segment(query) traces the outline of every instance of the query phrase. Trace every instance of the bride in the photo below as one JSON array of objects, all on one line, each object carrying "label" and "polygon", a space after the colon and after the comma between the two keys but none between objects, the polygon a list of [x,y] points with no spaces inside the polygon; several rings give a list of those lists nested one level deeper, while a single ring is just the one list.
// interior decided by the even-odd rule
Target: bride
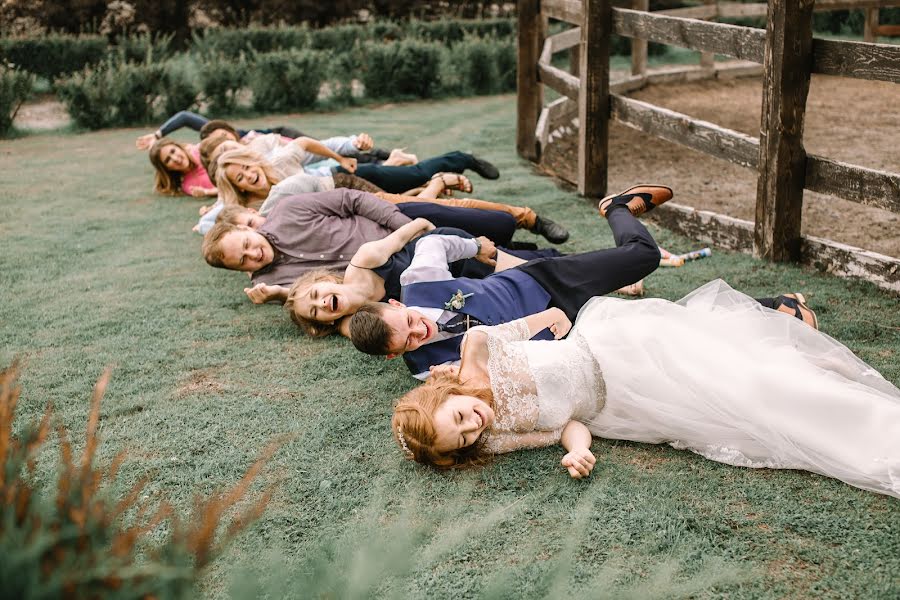
[{"label": "bride", "polygon": [[[592,436],[649,443],[666,443],[727,464],[749,467],[802,469],[833,477],[860,488],[900,497],[900,391],[840,343],[796,319],[771,310],[716,279],[676,303],[658,299],[630,301],[605,297],[593,299],[580,313],[570,336],[562,341],[572,323],[556,308],[499,326],[472,328],[463,343],[461,367],[434,368],[430,382],[403,395],[396,406],[392,422],[393,434],[407,457],[441,469],[479,462],[486,455],[561,443],[567,452],[561,462],[574,479],[589,475],[597,460],[590,450]],[[558,341],[526,341],[548,326]]]}]

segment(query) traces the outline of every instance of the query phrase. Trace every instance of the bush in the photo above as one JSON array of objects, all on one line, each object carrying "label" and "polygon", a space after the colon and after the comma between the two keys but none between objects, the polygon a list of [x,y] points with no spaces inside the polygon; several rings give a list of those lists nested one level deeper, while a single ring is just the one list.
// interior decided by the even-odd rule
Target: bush
[{"label": "bush", "polygon": [[248,74],[250,66],[246,57],[242,55],[236,59],[222,55],[209,58],[205,61],[200,63],[201,79],[201,89],[204,99],[208,104],[209,113],[215,115],[226,115],[234,112],[238,105],[239,94],[242,89],[248,86]]},{"label": "bush", "polygon": [[439,42],[451,46],[464,41],[468,37],[514,37],[516,33],[516,21],[512,19],[488,19],[480,20],[442,19],[435,21],[410,21],[405,28],[405,36],[410,37],[416,37],[429,41]]},{"label": "bush", "polygon": [[[143,493],[148,481],[144,477],[118,499],[111,492],[126,454],[120,451],[106,468],[95,465],[100,441],[97,434],[101,399],[108,380],[108,373],[99,380],[92,398],[82,453],[76,454],[65,426],[55,423],[49,406],[41,420],[22,427],[15,427],[15,410],[19,394],[14,367],[0,373],[0,557],[0,587],[5,598],[195,598],[201,572],[241,530],[261,515],[272,493],[268,490],[230,519],[225,518],[246,496],[252,482],[276,448],[272,444],[234,487],[225,494],[208,498],[196,497],[192,516],[181,520],[167,502],[155,502]],[[55,484],[36,485],[37,457],[53,428],[57,433],[60,455]],[[163,536],[149,536],[168,520],[168,528]]]},{"label": "bush", "polygon": [[283,112],[307,109],[315,105],[329,60],[327,53],[309,50],[291,50],[261,54],[255,56],[255,66],[251,80],[254,108],[261,111]]},{"label": "bush", "polygon": [[31,96],[35,79],[34,75],[24,71],[3,66],[0,66],[0,136],[5,136],[11,128],[13,120],[21,104]]},{"label": "bush", "polygon": [[161,64],[135,63],[123,63],[110,58],[98,65],[85,70],[57,83],[58,92],[74,121],[84,128],[95,129],[120,125],[132,125],[152,122],[158,115],[164,86],[165,67]]},{"label": "bush", "polygon": [[413,40],[406,40],[386,44],[369,42],[363,45],[361,56],[362,64],[361,78],[365,86],[367,95],[374,98],[431,97],[434,90],[438,88],[442,46],[436,43]]},{"label": "bush", "polygon": [[33,74],[52,80],[62,75],[82,70],[87,66],[97,64],[108,55],[108,44],[106,38],[101,36],[76,36],[57,34],[51,34],[37,38],[0,38],[0,61],[11,63]]},{"label": "bush", "polygon": [[453,62],[462,75],[464,93],[469,94],[483,95],[508,91],[516,87],[516,45],[511,41],[504,41],[493,38],[468,38],[452,50]]},{"label": "bush", "polygon": [[254,52],[265,53],[296,48],[306,48],[310,46],[310,30],[304,27],[267,28],[259,27],[249,27],[239,29],[213,28],[207,29],[201,33],[193,33],[191,49],[194,53],[207,57],[220,55],[234,58]]},{"label": "bush", "polygon": [[199,90],[197,83],[197,67],[194,62],[180,58],[164,62],[161,91],[164,97],[163,106],[163,114],[170,115],[182,110],[190,110],[196,107]]},{"label": "bush", "polygon": [[113,49],[117,52],[119,57],[126,62],[141,62],[150,59],[158,61],[170,57],[173,53],[172,43],[174,34],[153,36],[149,34],[139,34],[128,36],[122,36],[117,39]]}]

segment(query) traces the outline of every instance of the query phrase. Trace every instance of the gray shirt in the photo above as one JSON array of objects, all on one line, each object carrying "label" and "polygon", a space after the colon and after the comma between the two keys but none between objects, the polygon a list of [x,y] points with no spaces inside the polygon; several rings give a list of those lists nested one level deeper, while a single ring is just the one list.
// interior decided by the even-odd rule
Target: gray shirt
[{"label": "gray shirt", "polygon": [[396,206],[373,195],[359,191],[342,188],[329,191],[297,195],[282,198],[269,214],[266,221],[258,230],[273,246],[275,257],[272,263],[252,274],[252,284],[265,283],[271,285],[290,286],[297,277],[316,269],[343,270],[362,244],[381,239],[410,221]]}]

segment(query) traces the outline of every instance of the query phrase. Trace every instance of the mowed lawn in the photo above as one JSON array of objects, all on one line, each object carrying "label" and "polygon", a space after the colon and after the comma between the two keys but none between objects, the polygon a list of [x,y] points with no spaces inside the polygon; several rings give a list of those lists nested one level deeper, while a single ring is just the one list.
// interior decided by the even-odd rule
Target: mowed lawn
[{"label": "mowed lawn", "polygon": [[[274,485],[274,497],[264,517],[235,542],[204,579],[203,592],[210,597],[253,596],[259,586],[275,597],[383,595],[416,598],[512,597],[893,598],[900,596],[900,502],[809,473],[734,468],[666,447],[596,440],[597,467],[589,481],[572,481],[559,465],[560,447],[503,456],[484,468],[440,475],[403,460],[388,431],[392,400],[414,385],[401,362],[363,356],[341,339],[311,340],[299,334],[279,306],[253,306],[242,293],[247,275],[208,268],[199,254],[201,237],[191,232],[201,201],[153,195],[150,162],[132,144],[146,128],[70,135],[37,135],[0,143],[0,240],[0,307],[0,359],[5,366],[18,356],[24,364],[19,426],[53,402],[57,416],[81,438],[92,384],[108,364],[114,373],[102,409],[102,460],[127,447],[130,457],[116,490],[150,475],[149,499],[167,498],[186,514],[196,493],[210,493],[235,483],[269,440],[290,433],[254,490]],[[291,124],[315,136],[366,131],[383,147],[403,146],[423,157],[454,149],[470,150],[495,162],[503,175],[496,183],[473,177],[477,197],[529,205],[569,226],[573,236],[563,250],[574,252],[613,245],[607,225],[590,205],[536,172],[514,153],[514,96],[396,105],[327,114],[276,116],[240,121],[241,126]],[[900,381],[900,301],[872,286],[714,250],[713,257],[676,269],[661,269],[645,281],[649,295],[676,299],[716,276],[753,296],[797,290],[807,292],[824,328],[897,385]],[[654,227],[660,243],[678,253],[702,246]],[[653,174],[633,173],[613,159],[612,180],[646,182]],[[43,474],[51,480],[52,453]],[[183,132],[178,139],[195,140],[193,132]]]}]

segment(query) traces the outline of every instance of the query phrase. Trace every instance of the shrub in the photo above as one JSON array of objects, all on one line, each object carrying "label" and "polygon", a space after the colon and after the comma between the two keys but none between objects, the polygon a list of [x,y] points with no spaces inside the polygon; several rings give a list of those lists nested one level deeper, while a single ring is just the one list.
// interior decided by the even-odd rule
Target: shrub
[{"label": "shrub", "polygon": [[33,38],[0,38],[0,61],[11,63],[31,73],[52,80],[62,75],[82,70],[87,66],[97,64],[107,56],[108,46],[106,38],[101,36],[76,36],[57,34],[50,34],[41,37]]},{"label": "shrub", "polygon": [[160,60],[170,57],[173,53],[172,43],[174,34],[153,36],[149,34],[138,34],[129,36],[122,36],[117,39],[114,48],[119,54],[120,58],[126,62],[138,62],[147,61],[149,56],[153,60]]},{"label": "shrub", "polygon": [[169,60],[164,64],[161,91],[164,97],[163,106],[163,113],[169,115],[182,110],[189,110],[196,107],[199,90],[197,83],[197,67],[195,62],[181,58]]},{"label": "shrub", "polygon": [[[225,515],[243,500],[253,480],[276,448],[273,444],[228,493],[206,499],[196,497],[192,517],[181,521],[165,501],[158,504],[142,495],[148,479],[139,480],[120,500],[110,492],[126,454],[119,452],[106,469],[96,465],[101,399],[109,377],[106,373],[96,385],[89,412],[83,450],[77,457],[65,426],[53,424],[53,415],[49,406],[40,421],[24,427],[14,427],[15,410],[19,394],[15,367],[0,373],[0,557],[0,587],[7,598],[151,598],[192,598],[200,573],[243,528],[260,516],[271,496],[268,491],[236,516],[224,532],[217,535]],[[53,428],[57,433],[61,453],[56,484],[36,485],[36,458]],[[168,533],[152,542],[148,534],[157,530],[164,521],[169,521]]]},{"label": "shrub", "polygon": [[204,99],[208,104],[208,113],[215,115],[226,115],[234,112],[238,105],[239,94],[242,89],[248,86],[248,74],[250,67],[248,60],[242,55],[236,59],[220,55],[208,59],[200,64],[200,71],[201,89]]},{"label": "shrub", "polygon": [[91,129],[97,129],[119,125],[131,125],[151,122],[158,113],[158,106],[164,87],[164,68],[162,64],[135,63],[123,63],[110,58],[96,66],[85,70],[57,83],[58,93],[67,106],[70,116],[81,126]]},{"label": "shrub", "polygon": [[327,53],[309,50],[290,50],[260,54],[255,57],[255,67],[250,81],[253,92],[253,105],[257,110],[279,112],[307,109],[315,105],[329,60]]},{"label": "shrub", "polygon": [[264,53],[295,48],[306,48],[310,46],[310,30],[304,27],[265,28],[263,27],[249,27],[238,29],[216,28],[207,29],[201,33],[193,33],[191,50],[197,54],[208,57],[222,55],[234,58],[254,52]]},{"label": "shrub", "polygon": [[0,66],[0,136],[6,135],[12,127],[12,122],[22,103],[30,97],[34,84],[34,75],[24,71],[3,66]]},{"label": "shrub", "polygon": [[413,40],[406,40],[387,44],[368,42],[362,46],[362,71],[361,76],[368,96],[375,98],[431,97],[434,90],[438,88],[442,46],[436,43]]}]

